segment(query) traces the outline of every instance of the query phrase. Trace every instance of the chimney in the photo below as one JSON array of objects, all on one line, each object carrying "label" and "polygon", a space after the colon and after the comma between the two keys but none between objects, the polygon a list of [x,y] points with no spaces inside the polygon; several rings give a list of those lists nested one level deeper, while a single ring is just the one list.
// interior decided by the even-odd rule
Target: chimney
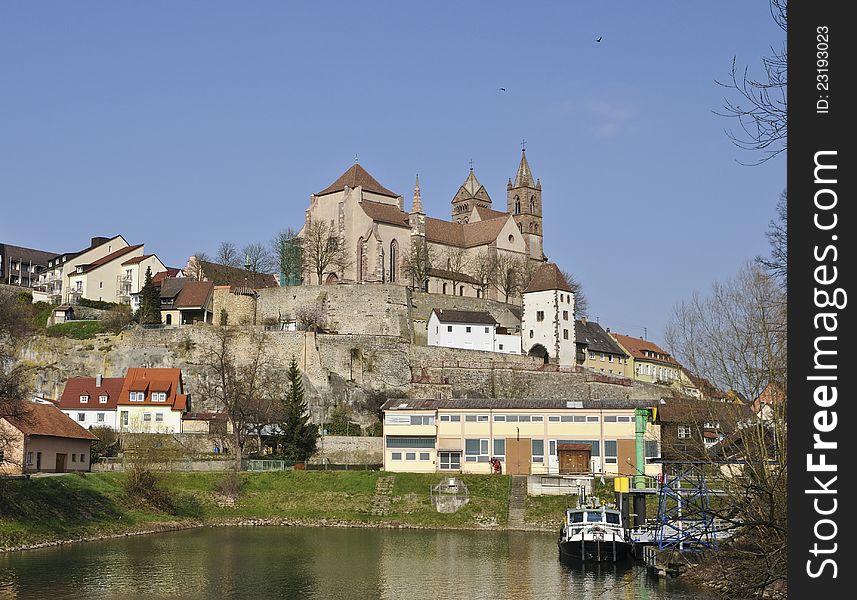
[{"label": "chimney", "polygon": [[97,237],[92,237],[91,240],[91,244],[90,248],[94,248],[103,244],[109,241],[110,238],[99,236]]},{"label": "chimney", "polygon": [[610,334],[608,333],[610,333],[610,329],[608,326],[606,329],[606,333]]},{"label": "chimney", "polygon": [[97,374],[95,380],[95,387],[101,387],[102,381],[102,374]]}]

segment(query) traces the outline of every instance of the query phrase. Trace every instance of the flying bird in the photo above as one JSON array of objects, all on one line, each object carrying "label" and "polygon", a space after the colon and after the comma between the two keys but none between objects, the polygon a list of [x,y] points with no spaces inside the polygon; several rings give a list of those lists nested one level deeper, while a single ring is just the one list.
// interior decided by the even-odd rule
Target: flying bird
[{"label": "flying bird", "polygon": [[498,89],[500,90],[498,91],[502,91],[505,92],[506,90],[507,89],[502,87]]},{"label": "flying bird", "polygon": [[595,40],[597,42],[601,42],[603,36],[598,36],[600,37]]}]

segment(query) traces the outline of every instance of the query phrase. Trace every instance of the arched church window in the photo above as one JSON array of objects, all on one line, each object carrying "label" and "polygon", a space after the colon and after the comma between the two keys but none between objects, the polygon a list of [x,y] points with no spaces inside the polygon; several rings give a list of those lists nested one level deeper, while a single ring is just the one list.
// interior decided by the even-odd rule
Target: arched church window
[{"label": "arched church window", "polygon": [[447,283],[443,283],[442,288],[442,292],[443,294],[447,294]]},{"label": "arched church window", "polygon": [[537,223],[535,224],[534,225],[534,232],[537,233],[538,233],[539,229],[539,227]]},{"label": "arched church window", "polygon": [[398,278],[398,243],[395,239],[390,242],[390,255],[389,278],[389,282],[396,282]]},{"label": "arched church window", "polygon": [[460,296],[464,296],[464,286],[460,286],[459,290],[459,294]]},{"label": "arched church window", "polygon": [[533,195],[530,200],[530,212],[531,214],[535,214],[535,198]]},{"label": "arched church window", "polygon": [[520,223],[518,223],[519,230],[522,234],[523,232],[523,225]]},{"label": "arched church window", "polygon": [[362,237],[360,237],[357,242],[357,262],[356,266],[357,274],[357,281],[361,283],[364,279],[364,271],[365,267],[364,252],[364,242]]},{"label": "arched church window", "polygon": [[515,196],[515,214],[520,214],[521,212],[521,207],[520,200],[518,196]]}]

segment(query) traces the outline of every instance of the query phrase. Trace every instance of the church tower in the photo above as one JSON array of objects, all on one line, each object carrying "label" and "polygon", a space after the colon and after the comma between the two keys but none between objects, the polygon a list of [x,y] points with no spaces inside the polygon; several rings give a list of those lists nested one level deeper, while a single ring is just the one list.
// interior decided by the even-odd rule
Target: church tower
[{"label": "church tower", "polygon": [[540,180],[533,181],[532,174],[526,156],[525,149],[522,149],[522,155],[514,183],[510,179],[507,185],[507,212],[512,214],[526,242],[530,257],[540,261],[544,261],[543,246],[542,209],[542,193]]},{"label": "church tower", "polygon": [[461,186],[451,202],[452,206],[452,222],[457,223],[467,223],[472,210],[477,206],[491,209],[492,201],[484,187],[475,176],[471,162],[470,171],[465,181]]}]

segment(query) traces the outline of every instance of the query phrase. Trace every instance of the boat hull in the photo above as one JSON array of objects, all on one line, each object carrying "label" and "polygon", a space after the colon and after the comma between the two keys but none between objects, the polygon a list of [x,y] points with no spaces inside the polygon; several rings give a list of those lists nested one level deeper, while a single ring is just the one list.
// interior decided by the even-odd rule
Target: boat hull
[{"label": "boat hull", "polygon": [[627,559],[630,553],[630,544],[622,540],[609,540],[573,540],[559,541],[558,545],[562,557],[585,561],[604,562],[613,562]]}]

